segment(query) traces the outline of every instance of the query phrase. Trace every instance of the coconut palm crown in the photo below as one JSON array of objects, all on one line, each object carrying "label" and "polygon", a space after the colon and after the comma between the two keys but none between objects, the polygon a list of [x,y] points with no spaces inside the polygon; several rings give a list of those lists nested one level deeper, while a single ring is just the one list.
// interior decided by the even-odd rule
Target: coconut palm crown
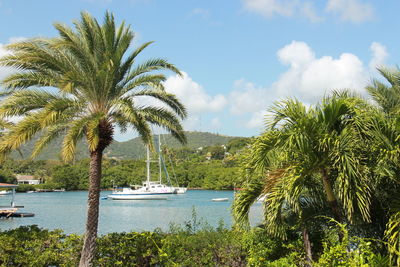
[{"label": "coconut palm crown", "polygon": [[[7,95],[0,105],[0,114],[1,118],[20,117],[20,121],[10,128],[6,138],[0,142],[0,152],[6,153],[19,147],[34,137],[38,137],[34,146],[33,157],[39,154],[41,150],[55,138],[63,136],[61,152],[63,160],[73,160],[78,140],[85,138],[87,142],[90,154],[88,220],[80,266],[90,266],[94,253],[97,230],[98,203],[101,173],[101,162],[104,149],[113,141],[114,127],[118,126],[123,132],[130,128],[134,128],[145,143],[151,144],[151,125],[156,125],[165,129],[181,142],[186,141],[181,122],[186,115],[186,109],[175,96],[166,92],[163,85],[166,77],[163,71],[169,70],[180,75],[178,68],[163,59],[151,59],[138,64],[137,57],[151,42],[145,43],[134,50],[130,50],[134,36],[133,31],[122,22],[120,26],[116,26],[114,16],[107,11],[102,25],[88,13],[82,12],[80,20],[74,22],[74,28],[58,23],[54,24],[59,36],[54,38],[34,38],[6,46],[10,54],[0,59],[0,65],[14,68],[19,70],[4,79],[2,83]],[[157,103],[152,105],[143,103]]]}]

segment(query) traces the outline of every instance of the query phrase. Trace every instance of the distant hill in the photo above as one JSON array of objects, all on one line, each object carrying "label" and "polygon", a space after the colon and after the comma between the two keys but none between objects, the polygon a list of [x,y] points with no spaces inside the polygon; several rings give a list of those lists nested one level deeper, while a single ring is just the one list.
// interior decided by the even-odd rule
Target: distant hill
[{"label": "distant hill", "polygon": [[[145,148],[140,138],[136,138],[122,142],[115,141],[104,151],[107,158],[130,159],[135,159],[144,158],[145,154]],[[238,137],[227,136],[207,132],[186,132],[188,142],[186,147],[192,148],[196,148],[208,146],[227,144],[231,139]],[[36,159],[39,160],[60,159],[60,154],[62,141],[61,137],[53,142],[45,149],[42,152]],[[169,134],[163,134],[161,137],[161,142],[166,146],[174,148],[183,147],[182,145]],[[87,151],[87,146],[83,141],[78,144],[77,155],[77,159],[87,158],[89,155]],[[20,148],[24,158],[28,158],[31,154],[34,142],[33,140]],[[12,158],[21,159],[21,156],[17,153],[13,151]]]}]

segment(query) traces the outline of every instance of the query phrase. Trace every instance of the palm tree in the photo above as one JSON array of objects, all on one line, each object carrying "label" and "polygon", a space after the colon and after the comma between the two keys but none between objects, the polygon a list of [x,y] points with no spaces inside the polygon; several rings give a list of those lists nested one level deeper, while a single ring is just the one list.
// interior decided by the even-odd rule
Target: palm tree
[{"label": "palm tree", "polygon": [[[80,20],[74,22],[74,28],[58,23],[54,24],[59,36],[55,38],[38,38],[7,45],[10,55],[1,59],[0,64],[20,70],[4,79],[3,85],[9,95],[0,103],[0,116],[5,117],[19,116],[23,118],[9,131],[6,139],[0,143],[0,151],[5,152],[19,147],[34,137],[38,137],[32,155],[37,156],[43,148],[58,136],[64,136],[61,150],[62,158],[68,161],[73,159],[78,140],[86,138],[90,154],[88,207],[86,229],[80,262],[80,266],[91,266],[95,250],[98,222],[100,181],[102,172],[102,158],[104,149],[113,141],[114,129],[117,125],[123,132],[132,126],[147,145],[152,143],[151,124],[163,127],[182,143],[186,141],[180,120],[186,117],[186,110],[175,96],[166,92],[163,86],[166,77],[161,71],[169,70],[179,74],[179,70],[173,65],[162,59],[151,59],[137,65],[137,57],[151,42],[145,43],[129,53],[134,36],[132,30],[122,22],[121,26],[116,26],[114,16],[106,12],[102,26],[94,17],[82,11]],[[153,99],[153,105],[149,104],[148,99]]]},{"label": "palm tree", "polygon": [[395,116],[395,117],[400,115],[400,69],[378,68],[379,73],[381,74],[386,81],[386,83],[378,79],[374,79],[371,84],[366,87],[366,89],[376,103],[380,106],[382,111],[389,116]]},{"label": "palm tree", "polygon": [[[330,214],[339,222],[346,220],[353,221],[358,213],[366,221],[370,220],[369,208],[370,204],[370,190],[366,180],[366,170],[360,154],[364,152],[363,144],[358,131],[359,123],[356,119],[357,109],[363,102],[344,94],[335,93],[332,97],[325,98],[320,105],[313,107],[308,107],[296,100],[289,100],[277,103],[271,110],[272,116],[267,120],[265,133],[256,139],[252,146],[247,161],[248,175],[256,177],[256,182],[249,183],[246,189],[235,198],[233,209],[235,220],[239,225],[248,224],[248,214],[250,206],[261,195],[266,195],[265,206],[265,223],[270,233],[277,236],[285,237],[285,221],[284,210],[290,209],[301,219],[306,217],[307,210],[311,208],[316,210],[325,205],[330,208]],[[305,206],[304,200],[308,200]]]},{"label": "palm tree", "polygon": [[375,112],[374,120],[371,120],[368,131],[370,139],[373,141],[373,149],[376,154],[375,173],[378,178],[375,187],[375,191],[384,193],[379,196],[379,200],[380,204],[383,208],[382,223],[386,225],[385,236],[388,242],[388,249],[391,256],[392,264],[400,266],[400,198],[398,193],[400,189],[400,180],[398,174],[400,171],[400,123],[400,69],[378,68],[378,70],[383,77],[385,82],[375,79],[372,82],[366,89],[378,105],[377,113]]}]

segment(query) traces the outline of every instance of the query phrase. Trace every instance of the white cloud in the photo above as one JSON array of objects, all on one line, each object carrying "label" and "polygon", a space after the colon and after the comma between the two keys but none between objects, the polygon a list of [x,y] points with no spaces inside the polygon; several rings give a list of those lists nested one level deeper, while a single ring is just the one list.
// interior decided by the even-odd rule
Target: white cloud
[{"label": "white cloud", "polygon": [[[7,77],[9,75],[16,71],[14,68],[8,67],[4,67],[0,66],[0,81]],[[23,41],[27,39],[28,38],[22,37],[12,37],[8,39],[8,44]],[[5,45],[1,43],[0,44],[0,58],[10,54],[5,48]]]},{"label": "white cloud", "polygon": [[271,17],[275,15],[288,16],[292,16],[294,12],[295,5],[295,1],[291,0],[287,1],[283,3],[282,1],[278,0],[243,0],[244,4],[247,9],[251,11],[255,12],[267,17]]},{"label": "white cloud", "polygon": [[375,71],[377,66],[378,67],[384,65],[386,58],[387,60],[388,54],[386,47],[381,44],[377,42],[373,42],[370,47],[370,49],[373,54],[372,58],[369,64],[370,69],[373,71]]},{"label": "white cloud", "polygon": [[247,122],[245,126],[248,128],[259,128],[263,126],[265,121],[265,119],[267,112],[266,110],[259,110],[261,111],[254,112],[251,117],[249,121]]},{"label": "white cloud", "polygon": [[234,82],[234,89],[229,96],[230,108],[231,113],[237,115],[258,111],[263,109],[274,99],[270,98],[275,94],[268,94],[268,90],[260,86],[256,86],[254,83],[248,82],[243,79],[241,79]]},{"label": "white cloud", "polygon": [[186,119],[183,122],[183,127],[186,131],[201,130],[202,125],[201,124],[201,117],[197,115],[193,115],[191,116],[190,116]]},{"label": "white cloud", "polygon": [[183,72],[183,78],[177,75],[169,77],[165,82],[165,87],[167,91],[176,95],[183,103],[187,108],[190,114],[198,114],[204,112],[216,112],[221,110],[227,103],[226,97],[220,94],[212,96],[208,94],[204,91],[203,87],[194,81],[192,79],[187,73]]},{"label": "white cloud", "polygon": [[272,86],[273,90],[277,92],[278,96],[284,97],[295,96],[307,101],[313,102],[330,90],[348,88],[358,91],[362,91],[367,81],[367,72],[361,60],[355,55],[348,53],[343,53],[337,59],[330,56],[324,56],[320,58],[315,57],[315,53],[312,50],[306,43],[294,41],[277,52],[278,57],[281,62],[290,66],[289,70],[282,74],[280,78]]},{"label": "white cloud", "polygon": [[371,20],[374,16],[374,10],[371,4],[364,2],[360,0],[328,0],[326,8],[327,12],[330,12],[339,16],[340,20],[347,21],[358,23]]},{"label": "white cloud", "polygon": [[[13,69],[8,67],[4,67],[0,66],[0,81],[2,80],[13,72]],[[5,56],[9,54],[9,52],[5,49],[3,44],[0,43],[0,58]]]},{"label": "white cloud", "polygon": [[381,44],[374,42],[370,48],[372,52],[371,59],[369,65],[362,62],[356,55],[349,53],[342,53],[339,57],[335,58],[330,56],[317,57],[315,53],[309,45],[303,42],[294,41],[285,46],[277,52],[277,57],[282,64],[288,65],[288,69],[274,82],[268,86],[259,86],[251,82],[241,79],[235,82],[234,89],[229,96],[230,110],[232,114],[244,116],[245,113],[251,116],[245,126],[249,128],[257,128],[263,125],[265,115],[268,108],[274,101],[290,97],[295,97],[306,103],[315,103],[324,95],[335,89],[351,89],[361,94],[365,93],[364,87],[368,82],[370,78],[369,66],[374,62],[383,62],[388,55],[385,47]]},{"label": "white cloud", "polygon": [[333,14],[343,21],[358,23],[370,20],[374,17],[374,9],[372,5],[361,0],[326,0],[326,5],[324,11],[323,9],[317,10],[314,4],[317,1],[287,0],[242,0],[244,8],[250,11],[268,18],[276,16],[291,17],[303,17],[312,22],[320,22],[324,20],[323,15]]},{"label": "white cloud", "polygon": [[304,2],[300,7],[299,9],[302,16],[308,19],[312,22],[320,22],[324,20],[324,18],[318,15],[317,16],[317,12],[314,6],[311,2]]},{"label": "white cloud", "polygon": [[303,42],[293,41],[291,44],[287,45],[281,49],[277,52],[278,59],[284,64],[288,64],[291,65],[291,68],[301,68],[313,61],[315,58],[315,54],[312,50],[307,44]]},{"label": "white cloud", "polygon": [[219,129],[222,125],[219,118],[217,117],[216,117],[212,119],[211,118],[210,127],[213,129]]},{"label": "white cloud", "polygon": [[282,16],[286,17],[299,16],[304,17],[308,19],[312,22],[318,22],[322,20],[322,17],[318,16],[314,7],[313,3],[310,1],[288,0],[242,0],[245,8],[250,11],[264,16],[268,18],[275,16]]}]

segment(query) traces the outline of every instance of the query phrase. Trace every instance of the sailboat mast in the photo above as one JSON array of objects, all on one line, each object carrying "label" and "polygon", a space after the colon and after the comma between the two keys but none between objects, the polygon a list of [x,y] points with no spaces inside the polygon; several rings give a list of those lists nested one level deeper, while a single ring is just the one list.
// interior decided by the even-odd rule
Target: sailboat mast
[{"label": "sailboat mast", "polygon": [[158,153],[159,169],[159,182],[161,185],[162,175],[162,168],[161,164],[162,166],[161,157],[161,144],[160,133],[158,136]]},{"label": "sailboat mast", "polygon": [[150,152],[149,145],[146,146],[147,154],[146,166],[147,168],[147,184],[149,187],[150,183]]}]

